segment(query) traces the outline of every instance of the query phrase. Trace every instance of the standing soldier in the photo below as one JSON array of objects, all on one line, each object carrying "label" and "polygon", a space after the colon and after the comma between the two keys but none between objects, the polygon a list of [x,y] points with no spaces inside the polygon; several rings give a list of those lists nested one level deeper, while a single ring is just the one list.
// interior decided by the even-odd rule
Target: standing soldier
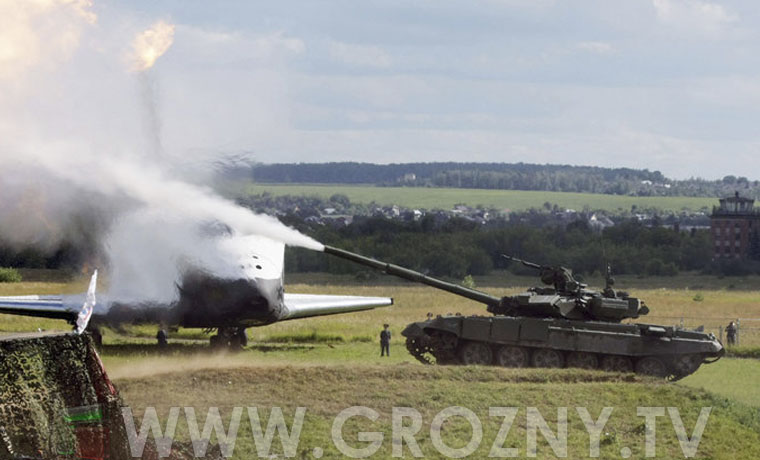
[{"label": "standing soldier", "polygon": [[391,333],[389,329],[389,324],[384,324],[384,328],[380,334],[381,356],[389,356],[389,345],[391,337]]},{"label": "standing soldier", "polygon": [[736,339],[737,328],[734,322],[732,320],[726,328],[726,336],[728,345],[735,345]]},{"label": "standing soldier", "polygon": [[157,333],[156,337],[159,349],[161,350],[165,350],[167,348],[168,344],[168,336],[163,325],[161,325]]}]

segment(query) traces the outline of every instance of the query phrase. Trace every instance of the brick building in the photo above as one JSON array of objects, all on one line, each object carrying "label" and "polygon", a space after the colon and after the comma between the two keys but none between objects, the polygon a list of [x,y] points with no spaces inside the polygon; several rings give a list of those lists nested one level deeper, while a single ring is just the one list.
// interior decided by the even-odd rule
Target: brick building
[{"label": "brick building", "polygon": [[760,211],[754,209],[754,199],[741,197],[737,191],[735,196],[719,199],[720,205],[714,208],[711,217],[711,228],[714,244],[714,258],[724,258],[728,257],[735,258],[748,256],[752,246],[758,246],[760,239],[758,235],[760,228]]}]

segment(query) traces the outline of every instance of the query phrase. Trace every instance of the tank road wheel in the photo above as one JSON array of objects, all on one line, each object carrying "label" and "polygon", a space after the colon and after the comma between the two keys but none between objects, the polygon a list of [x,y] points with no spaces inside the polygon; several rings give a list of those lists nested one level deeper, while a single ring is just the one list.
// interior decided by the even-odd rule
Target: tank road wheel
[{"label": "tank road wheel", "polygon": [[532,355],[532,362],[534,367],[545,368],[560,368],[564,367],[564,358],[562,352],[551,349],[543,348],[534,351]]},{"label": "tank road wheel", "polygon": [[573,352],[569,354],[567,361],[567,366],[569,367],[585,369],[598,369],[598,359],[596,355],[592,353],[582,352]]},{"label": "tank road wheel", "polygon": [[496,356],[496,361],[501,367],[519,368],[528,367],[530,364],[530,355],[529,350],[523,347],[505,345],[498,349]]},{"label": "tank road wheel", "polygon": [[675,374],[674,378],[677,380],[693,373],[700,367],[704,359],[702,355],[696,354],[688,354],[684,355],[675,356],[673,360]]},{"label": "tank road wheel", "polygon": [[436,357],[436,364],[446,365],[459,363],[459,359],[457,355],[457,348],[459,341],[458,337],[454,334],[440,331],[435,331],[430,334],[428,344],[429,342],[430,353]]},{"label": "tank road wheel", "polygon": [[643,357],[636,364],[636,373],[643,375],[665,378],[668,374],[668,370],[664,362],[660,359],[656,357]]},{"label": "tank road wheel", "polygon": [[462,363],[466,365],[490,365],[493,360],[493,355],[491,349],[485,344],[481,342],[465,342],[459,351],[459,356]]},{"label": "tank road wheel", "polygon": [[625,356],[613,355],[607,355],[602,358],[601,365],[601,369],[605,371],[612,372],[621,372],[628,373],[633,371],[633,366],[632,362],[629,358]]}]

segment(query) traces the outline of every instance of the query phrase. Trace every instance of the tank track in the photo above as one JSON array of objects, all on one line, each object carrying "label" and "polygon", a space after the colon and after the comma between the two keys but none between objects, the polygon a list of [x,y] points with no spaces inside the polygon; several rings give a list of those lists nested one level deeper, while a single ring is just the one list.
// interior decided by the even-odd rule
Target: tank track
[{"label": "tank track", "polygon": [[[641,375],[663,378],[669,381],[677,381],[695,372],[703,362],[708,363],[703,355],[697,354],[632,357],[621,355],[594,353],[577,353],[547,348],[538,348],[490,344],[482,342],[459,340],[452,334],[439,334],[435,334],[407,338],[406,345],[410,354],[421,363],[427,365],[441,364],[462,365],[488,365],[506,367],[577,368],[610,372],[634,372]],[[503,350],[511,349],[511,355]]]},{"label": "tank track", "polygon": [[412,337],[406,339],[406,347],[409,353],[422,364],[429,365],[435,364],[435,361],[426,355],[432,355],[432,349],[429,345],[425,344],[425,338],[410,338]]},{"label": "tank track", "polygon": [[418,337],[408,337],[406,341],[407,349],[413,357],[422,363],[427,365],[436,364],[458,364],[458,359],[456,353],[457,338],[452,335],[435,332],[435,333]]}]

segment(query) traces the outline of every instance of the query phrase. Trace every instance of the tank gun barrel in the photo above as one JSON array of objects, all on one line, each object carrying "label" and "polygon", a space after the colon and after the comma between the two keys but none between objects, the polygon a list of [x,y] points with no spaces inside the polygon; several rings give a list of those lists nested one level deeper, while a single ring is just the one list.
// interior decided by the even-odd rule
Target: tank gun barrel
[{"label": "tank gun barrel", "polygon": [[521,263],[523,265],[530,268],[539,269],[539,270],[545,268],[545,267],[535,263],[526,261],[522,259],[517,258],[513,256],[505,254],[501,254],[502,256],[503,257],[509,260]]},{"label": "tank gun barrel", "polygon": [[383,262],[348,251],[325,245],[324,252],[353,262],[373,268],[387,274],[395,276],[414,282],[424,284],[489,305],[499,305],[500,299],[483,292],[465,287],[427,276],[421,273],[392,264]]}]

